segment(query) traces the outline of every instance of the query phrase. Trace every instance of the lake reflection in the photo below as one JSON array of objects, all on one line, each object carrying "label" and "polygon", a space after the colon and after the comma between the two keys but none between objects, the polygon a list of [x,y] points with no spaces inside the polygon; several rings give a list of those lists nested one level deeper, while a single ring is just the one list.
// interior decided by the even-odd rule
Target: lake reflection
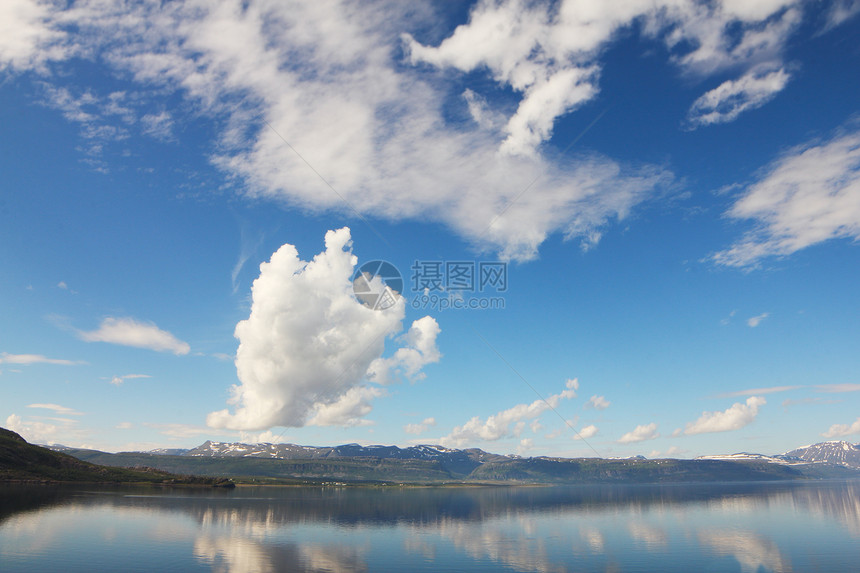
[{"label": "lake reflection", "polygon": [[210,490],[0,486],[0,571],[221,571],[225,572],[498,571],[566,572],[571,571],[854,571],[860,559],[860,482],[838,483],[644,486],[449,488],[238,488],[232,491]]}]

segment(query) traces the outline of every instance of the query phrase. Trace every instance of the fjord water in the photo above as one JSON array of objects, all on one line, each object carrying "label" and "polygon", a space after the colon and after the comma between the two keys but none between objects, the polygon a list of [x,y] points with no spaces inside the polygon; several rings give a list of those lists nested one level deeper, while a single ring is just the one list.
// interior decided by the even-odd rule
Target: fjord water
[{"label": "fjord water", "polygon": [[521,571],[548,572],[585,571],[844,572],[860,570],[860,482],[638,486],[401,488],[397,487],[241,487],[234,490],[140,488],[0,486],[0,570],[7,572],[64,571],[220,571],[237,573],[279,571],[318,572],[405,571]]}]

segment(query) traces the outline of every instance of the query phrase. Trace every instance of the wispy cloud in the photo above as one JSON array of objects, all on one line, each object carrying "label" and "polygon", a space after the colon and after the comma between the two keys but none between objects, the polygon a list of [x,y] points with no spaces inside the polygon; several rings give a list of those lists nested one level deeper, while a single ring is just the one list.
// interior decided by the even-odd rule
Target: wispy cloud
[{"label": "wispy cloud", "polygon": [[123,384],[125,380],[134,379],[151,378],[151,375],[137,374],[126,374],[128,375],[117,376],[113,376],[109,382],[114,385],[119,386]]},{"label": "wispy cloud", "polygon": [[78,331],[78,336],[83,340],[89,342],[102,342],[163,352],[171,352],[177,355],[184,355],[189,353],[190,347],[187,343],[178,339],[172,334],[157,327],[153,322],[140,322],[132,318],[121,318],[109,317],[104,319],[97,330],[91,331]]},{"label": "wispy cloud", "polygon": [[42,355],[34,354],[16,354],[0,353],[0,363],[25,365],[36,364],[71,365],[76,365],[85,364],[85,362],[62,359],[58,359],[48,358]]},{"label": "wispy cloud", "polygon": [[766,404],[764,397],[752,396],[744,403],[736,403],[724,411],[705,412],[694,422],[688,423],[683,433],[687,435],[731,431],[741,429],[754,421],[759,411],[760,407]]},{"label": "wispy cloud", "polygon": [[27,406],[28,408],[45,409],[52,410],[58,414],[65,415],[71,415],[80,416],[84,414],[75,410],[74,409],[59,405],[50,403],[34,403]]},{"label": "wispy cloud", "polygon": [[812,398],[804,398],[802,399],[787,399],[782,402],[782,406],[785,408],[795,405],[818,404],[831,404],[840,403],[844,401],[841,399],[834,399]]},{"label": "wispy cloud", "polygon": [[860,0],[835,0],[831,2],[826,14],[826,22],[824,31],[827,31],[860,14]]},{"label": "wispy cloud", "polygon": [[783,90],[789,79],[790,75],[784,68],[774,69],[770,66],[766,66],[762,69],[754,69],[736,80],[729,80],[698,98],[691,107],[688,118],[691,125],[695,127],[734,121],[741,113],[761,107]]},{"label": "wispy cloud", "polygon": [[841,383],[839,384],[832,384],[816,385],[815,387],[817,391],[827,393],[836,393],[855,392],[860,391],[860,384],[856,383]]},{"label": "wispy cloud", "polygon": [[190,438],[198,436],[209,435],[213,431],[209,428],[185,424],[173,423],[144,423],[145,426],[158,430],[161,434],[175,438]]},{"label": "wispy cloud", "polygon": [[619,438],[618,443],[623,444],[635,443],[655,439],[659,437],[657,430],[658,424],[653,422],[645,425],[639,425],[633,430],[623,435]]},{"label": "wispy cloud", "polygon": [[244,223],[241,228],[240,243],[240,253],[234,266],[231,273],[231,281],[234,294],[238,291],[239,286],[238,279],[239,275],[247,262],[255,253],[262,243],[263,239],[262,233],[252,238]]},{"label": "wispy cloud", "polygon": [[760,388],[749,389],[718,394],[714,397],[718,398],[722,398],[742,396],[747,396],[769,394],[783,392],[802,388],[805,386],[799,385],[786,385],[784,386],[779,386]]},{"label": "wispy cloud", "polygon": [[737,310],[732,310],[727,317],[721,319],[720,324],[724,326],[725,326],[731,323],[731,319],[734,317],[737,312]]},{"label": "wispy cloud", "polygon": [[747,320],[747,324],[750,328],[754,328],[760,325],[762,321],[769,317],[769,313],[766,312],[759,315],[751,317]]},{"label": "wispy cloud", "polygon": [[752,221],[755,227],[729,248],[713,255],[711,260],[720,265],[739,267],[754,267],[767,257],[783,257],[825,241],[842,238],[856,240],[860,239],[860,131],[855,124],[851,129],[826,141],[815,141],[792,149],[770,165],[761,179],[748,187],[727,213],[733,219]]},{"label": "wispy cloud", "polygon": [[170,141],[174,139],[173,132],[173,128],[174,122],[170,114],[166,111],[162,111],[156,114],[151,113],[143,115],[140,120],[142,131],[146,134],[163,141]]}]

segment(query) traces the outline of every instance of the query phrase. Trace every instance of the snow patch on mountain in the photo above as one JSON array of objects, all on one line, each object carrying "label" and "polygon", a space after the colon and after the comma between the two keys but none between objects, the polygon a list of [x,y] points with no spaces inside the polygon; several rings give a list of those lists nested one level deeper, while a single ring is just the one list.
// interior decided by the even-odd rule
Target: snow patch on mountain
[{"label": "snow patch on mountain", "polygon": [[825,463],[860,469],[860,445],[856,445],[845,441],[827,441],[795,449],[783,454],[786,456],[795,457],[813,463]]}]

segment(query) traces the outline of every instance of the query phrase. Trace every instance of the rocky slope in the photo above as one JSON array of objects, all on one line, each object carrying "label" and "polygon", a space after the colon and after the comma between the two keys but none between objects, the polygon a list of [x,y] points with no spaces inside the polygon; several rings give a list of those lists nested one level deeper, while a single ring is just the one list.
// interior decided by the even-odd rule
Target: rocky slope
[{"label": "rocky slope", "polygon": [[788,458],[793,458],[809,462],[837,465],[856,469],[860,469],[860,445],[856,445],[845,441],[828,441],[798,448],[785,453],[784,456]]}]

